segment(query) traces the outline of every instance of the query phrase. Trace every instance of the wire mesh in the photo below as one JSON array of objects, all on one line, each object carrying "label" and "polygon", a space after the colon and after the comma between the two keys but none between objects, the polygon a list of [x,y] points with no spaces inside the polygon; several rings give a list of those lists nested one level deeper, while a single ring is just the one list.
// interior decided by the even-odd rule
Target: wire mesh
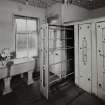
[{"label": "wire mesh", "polygon": [[70,65],[72,61],[71,59],[67,59],[66,50],[70,50],[75,48],[72,46],[67,46],[66,44],[66,40],[69,40],[73,38],[67,38],[66,35],[65,36],[67,30],[72,30],[69,28],[67,28],[59,26],[49,26],[49,33],[48,31],[49,35],[48,39],[49,47],[49,53],[48,51],[49,55],[49,85],[50,85],[55,82],[58,81],[63,78],[67,78],[66,77],[71,75],[75,73],[73,72],[69,72],[71,71],[67,69],[69,68],[70,70]]}]

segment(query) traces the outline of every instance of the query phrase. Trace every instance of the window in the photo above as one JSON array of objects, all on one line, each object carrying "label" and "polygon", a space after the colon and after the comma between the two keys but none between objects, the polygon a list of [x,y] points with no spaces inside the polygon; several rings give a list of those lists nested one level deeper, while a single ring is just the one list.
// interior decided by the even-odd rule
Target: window
[{"label": "window", "polygon": [[37,24],[37,19],[33,18],[19,16],[15,16],[16,30],[16,58],[27,57],[37,56],[38,54],[38,44],[37,40],[38,42],[38,38],[37,27],[38,27]]}]

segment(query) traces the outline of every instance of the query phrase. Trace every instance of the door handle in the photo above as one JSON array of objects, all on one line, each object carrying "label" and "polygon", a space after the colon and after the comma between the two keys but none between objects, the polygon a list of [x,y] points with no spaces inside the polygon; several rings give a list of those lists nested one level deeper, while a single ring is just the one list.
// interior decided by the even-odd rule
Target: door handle
[{"label": "door handle", "polygon": [[58,55],[58,53],[55,53],[55,55]]},{"label": "door handle", "polygon": [[101,51],[102,50],[98,50],[100,54]]},{"label": "door handle", "polygon": [[82,60],[84,65],[88,64],[87,63],[87,41],[86,37],[83,37],[82,42],[82,47],[79,48],[82,50]]},{"label": "door handle", "polygon": [[99,82],[99,87],[102,88],[102,84],[100,83]]},{"label": "door handle", "polygon": [[82,48],[80,47],[80,49],[84,49]]}]

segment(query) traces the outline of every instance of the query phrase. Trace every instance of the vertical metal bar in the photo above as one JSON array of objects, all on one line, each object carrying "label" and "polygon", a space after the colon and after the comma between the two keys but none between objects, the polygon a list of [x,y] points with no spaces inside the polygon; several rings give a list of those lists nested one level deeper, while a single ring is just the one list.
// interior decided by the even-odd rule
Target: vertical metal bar
[{"label": "vertical metal bar", "polygon": [[[62,61],[61,63],[61,79],[62,77]],[[60,29],[60,37],[62,37],[62,31]],[[62,52],[61,54],[61,60],[62,58]],[[63,40],[60,41],[62,42],[61,45],[63,42]],[[62,45],[61,46],[62,48]]]}]

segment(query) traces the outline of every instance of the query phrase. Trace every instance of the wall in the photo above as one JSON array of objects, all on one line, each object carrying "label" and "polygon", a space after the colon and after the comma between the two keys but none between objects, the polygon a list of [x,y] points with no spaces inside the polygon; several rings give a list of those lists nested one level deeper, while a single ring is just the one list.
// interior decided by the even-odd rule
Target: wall
[{"label": "wall", "polygon": [[90,14],[91,17],[94,18],[101,17],[105,16],[105,7],[97,9],[91,11]]},{"label": "wall", "polygon": [[[74,5],[72,5],[68,7],[64,5],[62,5],[62,22],[65,23],[69,24],[70,22],[74,22],[80,20],[85,20],[91,18],[103,16],[105,15],[104,10],[105,12],[105,8],[103,8],[91,11],[88,10]],[[95,56],[96,50],[96,36],[95,32],[94,28],[95,30],[95,25],[92,24],[93,29],[92,34],[92,58],[93,56],[92,61],[92,93],[96,95],[97,95],[97,76],[96,61],[96,54]],[[75,66],[76,64],[75,71],[75,83],[78,84],[79,84],[79,75],[78,60],[78,53],[77,55],[78,49],[78,25],[75,25],[75,52],[76,50],[75,55]]]},{"label": "wall", "polygon": [[78,21],[79,20],[86,19],[90,17],[90,11],[81,7],[75,5],[71,5],[67,7],[67,6],[60,3],[57,3],[51,7],[50,6],[47,10],[47,17],[54,16],[56,14],[60,15],[59,16],[59,22],[57,23],[71,22]]},{"label": "wall", "polygon": [[59,17],[59,22],[60,24],[62,20],[62,23],[70,22],[68,23],[77,21],[81,20],[85,20],[91,18],[95,18],[105,16],[105,12],[103,11],[105,11],[105,7],[93,10],[88,10],[84,8],[74,5],[71,5],[67,7],[66,5],[63,5],[59,3],[56,3],[56,4],[51,7],[50,6],[47,10],[47,14],[46,12],[47,17],[54,16],[56,14],[58,14],[60,18]]},{"label": "wall", "polygon": [[15,2],[11,2],[6,0],[0,0],[0,51],[3,48],[9,48],[14,51],[15,49],[15,34],[13,28],[14,27],[13,22],[13,16],[14,14],[28,16],[34,17],[38,17],[40,21],[41,24],[45,19],[45,11],[44,9],[36,8],[30,6],[26,6]]},{"label": "wall", "polygon": [[63,24],[65,22],[72,22],[80,20],[89,18],[90,14],[90,11],[81,7],[75,5],[71,5],[67,7],[66,5],[62,5],[62,20]]}]

